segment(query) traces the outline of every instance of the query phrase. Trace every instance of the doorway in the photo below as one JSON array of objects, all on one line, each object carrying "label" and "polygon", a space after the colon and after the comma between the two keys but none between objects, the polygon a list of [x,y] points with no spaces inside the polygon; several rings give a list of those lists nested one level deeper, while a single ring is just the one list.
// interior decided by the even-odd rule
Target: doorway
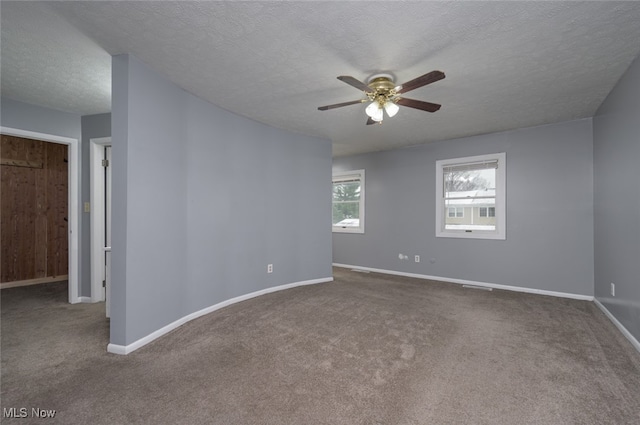
[{"label": "doorway", "polygon": [[[66,193],[67,200],[64,227],[58,222],[57,231],[62,227],[67,236],[65,253],[68,278],[68,298],[70,303],[77,303],[85,300],[79,295],[79,256],[78,247],[79,243],[78,196],[79,143],[76,139],[6,127],[0,127],[0,133],[9,137],[14,137],[40,141],[50,143],[66,145],[67,188]],[[25,159],[20,163],[24,166],[38,168],[37,160],[33,161]],[[54,269],[61,269],[58,264],[53,267],[46,266],[45,274]],[[47,228],[48,224],[43,222],[42,227]],[[35,254],[34,259],[43,254]],[[36,200],[36,205],[42,200]]]},{"label": "doorway", "polygon": [[110,301],[111,279],[110,267],[111,259],[111,137],[90,139],[90,149],[91,207],[92,211],[91,218],[91,274],[92,302],[106,301],[106,316],[110,318]]}]

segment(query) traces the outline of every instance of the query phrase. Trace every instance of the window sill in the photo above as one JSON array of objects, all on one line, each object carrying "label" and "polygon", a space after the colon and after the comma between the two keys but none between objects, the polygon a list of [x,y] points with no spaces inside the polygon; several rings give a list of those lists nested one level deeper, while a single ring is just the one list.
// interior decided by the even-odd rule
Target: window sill
[{"label": "window sill", "polygon": [[332,230],[333,233],[349,233],[364,234],[364,229],[358,228],[351,228],[345,227],[347,228],[337,227],[333,227]]}]

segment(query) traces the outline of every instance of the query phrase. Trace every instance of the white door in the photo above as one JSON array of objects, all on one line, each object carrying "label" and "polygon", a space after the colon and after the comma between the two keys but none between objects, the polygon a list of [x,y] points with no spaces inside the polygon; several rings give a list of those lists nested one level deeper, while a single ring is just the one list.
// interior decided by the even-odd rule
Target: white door
[{"label": "white door", "polygon": [[105,204],[105,245],[104,249],[105,253],[105,271],[104,275],[106,308],[106,317],[110,317],[110,301],[111,295],[110,291],[111,285],[111,273],[110,269],[111,263],[111,192],[112,182],[111,153],[111,146],[106,146],[104,150],[105,154]]},{"label": "white door", "polygon": [[[91,242],[91,302],[102,302],[108,299],[110,288],[106,283],[111,283],[110,263],[111,229],[111,163],[111,137],[104,138],[90,139],[90,161],[91,165],[90,178],[90,203],[85,202],[84,208],[85,212],[90,212]],[[110,304],[106,304],[106,316],[110,316]]]}]

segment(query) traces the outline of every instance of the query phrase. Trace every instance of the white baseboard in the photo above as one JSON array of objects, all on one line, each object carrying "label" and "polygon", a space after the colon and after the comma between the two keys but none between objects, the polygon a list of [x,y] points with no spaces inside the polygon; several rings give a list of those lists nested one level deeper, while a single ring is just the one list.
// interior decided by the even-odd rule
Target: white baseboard
[{"label": "white baseboard", "polygon": [[432,280],[467,285],[479,286],[484,287],[511,291],[543,295],[589,301],[593,301],[595,297],[586,295],[568,293],[521,287],[466,280],[419,274],[409,273],[397,271],[372,268],[335,263],[332,264],[336,267],[363,270],[385,274],[395,275],[415,278]]},{"label": "white baseboard", "polygon": [[301,286],[329,282],[333,281],[333,277],[323,278],[296,282],[269,288],[236,297],[205,308],[183,317],[144,337],[126,346],[110,343],[107,347],[107,351],[114,354],[126,355],[138,349],[173,330],[190,321],[220,309],[229,305],[253,298],[270,293]]},{"label": "white baseboard", "polygon": [[81,296],[82,297],[78,297],[78,302],[81,303],[94,303],[93,299],[91,297]]},{"label": "white baseboard", "polygon": [[41,278],[37,278],[18,281],[0,283],[0,289],[28,286],[39,284],[53,283],[70,279],[67,273],[67,275],[57,276],[54,277],[52,276]]},{"label": "white baseboard", "polygon": [[620,323],[606,307],[595,297],[594,302],[600,309],[613,323],[620,331],[630,342],[639,353],[640,351],[640,342],[627,330],[625,326]]}]

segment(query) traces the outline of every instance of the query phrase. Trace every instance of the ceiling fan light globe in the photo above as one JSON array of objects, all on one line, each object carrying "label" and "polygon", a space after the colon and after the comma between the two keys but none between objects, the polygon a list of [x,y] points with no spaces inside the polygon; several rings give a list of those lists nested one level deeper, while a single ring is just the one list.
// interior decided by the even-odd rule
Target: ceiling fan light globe
[{"label": "ceiling fan light globe", "polygon": [[396,115],[399,110],[399,106],[394,103],[390,101],[389,101],[384,104],[384,109],[389,117],[392,117]]},{"label": "ceiling fan light globe", "polygon": [[378,111],[375,115],[371,117],[371,119],[377,122],[381,122],[383,119],[383,109],[378,109]]},{"label": "ceiling fan light globe", "polygon": [[379,122],[383,120],[383,110],[379,103],[377,102],[373,102],[366,108],[366,112],[369,117],[374,121]]},{"label": "ceiling fan light globe", "polygon": [[373,117],[378,115],[381,110],[380,106],[379,106],[378,102],[375,101],[370,104],[369,104],[365,110],[366,114],[373,119]]}]

